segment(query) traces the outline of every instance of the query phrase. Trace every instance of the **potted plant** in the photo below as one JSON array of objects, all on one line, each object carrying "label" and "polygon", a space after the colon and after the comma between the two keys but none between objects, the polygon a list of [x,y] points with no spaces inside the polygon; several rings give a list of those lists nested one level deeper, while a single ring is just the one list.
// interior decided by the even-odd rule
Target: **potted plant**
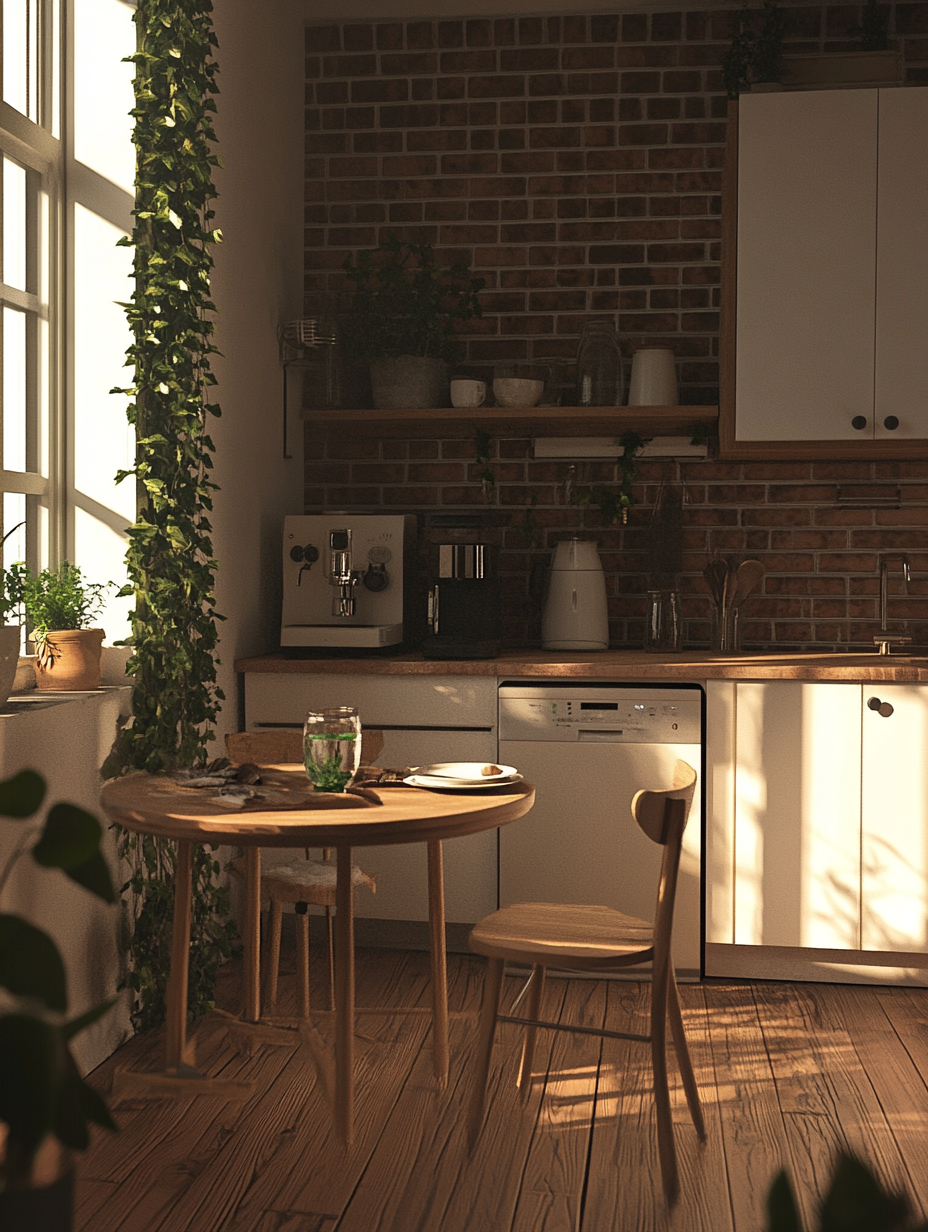
[{"label": "potted plant", "polygon": [[28,565],[21,562],[14,564],[7,575],[7,588],[15,604],[22,606],[32,625],[32,636],[37,652],[34,666],[37,688],[42,691],[83,691],[96,689],[100,686],[103,630],[89,627],[103,605],[104,594],[109,584],[94,584],[84,581],[80,568],[65,561],[55,570],[44,570],[34,575]]},{"label": "potted plant", "polygon": [[[49,935],[16,913],[0,913],[0,986],[5,992],[0,1019],[0,1122],[7,1130],[0,1156],[0,1228],[43,1229],[53,1232],[72,1228],[73,1172],[69,1152],[88,1146],[88,1122],[116,1129],[101,1095],[81,1079],[68,1046],[76,1034],[99,1019],[114,1004],[110,1000],[69,1021],[65,969],[56,944]],[[5,887],[16,864],[28,855],[38,868],[57,869],[108,904],[116,901],[109,870],[100,848],[102,829],[96,818],[73,804],[59,802],[51,807],[40,830],[26,835],[21,831],[42,805],[47,785],[38,773],[27,769],[0,783],[0,812],[5,824],[19,831],[12,854],[0,871],[0,891]]]},{"label": "potted plant", "polygon": [[751,89],[776,88],[781,79],[783,54],[783,45],[787,21],[786,15],[775,0],[764,0],[761,8],[745,8],[730,16],[731,43],[721,62],[723,81],[729,98],[737,98],[739,94]]},{"label": "potted plant", "polygon": [[[0,564],[0,705],[5,704],[12,690],[18,665],[21,645],[21,627],[18,623],[8,624],[9,614],[16,609],[18,603],[8,587],[8,576],[6,570]],[[3,536],[0,546],[23,525],[22,521]]]},{"label": "potted plant", "polygon": [[448,404],[448,364],[455,360],[458,350],[455,325],[482,314],[478,294],[486,284],[482,278],[473,277],[464,262],[442,268],[429,245],[404,244],[392,235],[376,249],[359,253],[356,262],[350,255],[343,265],[356,290],[345,338],[346,350],[356,358],[370,362],[374,406],[378,409],[406,409],[436,407]]}]

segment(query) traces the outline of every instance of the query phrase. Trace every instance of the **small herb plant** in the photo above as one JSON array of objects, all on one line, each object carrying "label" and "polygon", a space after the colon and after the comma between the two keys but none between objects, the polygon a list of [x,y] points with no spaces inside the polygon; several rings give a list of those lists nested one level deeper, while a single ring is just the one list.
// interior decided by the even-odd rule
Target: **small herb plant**
[{"label": "small herb plant", "polygon": [[478,295],[485,285],[484,279],[472,276],[464,262],[447,267],[439,266],[430,245],[404,244],[391,235],[377,249],[359,252],[356,262],[350,255],[343,266],[355,289],[350,325],[345,338],[346,347],[357,359],[368,360],[405,355],[436,358],[454,362],[458,352],[455,324],[483,314]]},{"label": "small herb plant", "polygon": [[100,584],[86,582],[79,567],[65,561],[55,570],[43,570],[35,575],[23,561],[13,564],[6,577],[6,588],[14,606],[22,607],[32,624],[32,636],[41,657],[44,653],[49,632],[55,630],[78,630],[88,628],[102,608],[106,591],[112,583]]},{"label": "small herb plant", "polygon": [[729,98],[736,98],[754,83],[779,81],[782,70],[783,43],[787,28],[787,16],[775,0],[764,0],[760,8],[745,8],[731,15],[729,28],[731,43],[721,62],[723,81]]},{"label": "small herb plant", "polygon": [[[82,1151],[89,1144],[88,1122],[116,1129],[101,1095],[81,1079],[68,1049],[71,1038],[100,1018],[114,1003],[107,1000],[76,1018],[66,1019],[68,1005],[65,968],[59,950],[49,935],[19,915],[0,913],[0,985],[6,994],[0,1019],[0,1120],[7,1128],[4,1157],[0,1163],[0,1190],[29,1184],[36,1152],[50,1134],[63,1144]],[[43,804],[47,787],[41,775],[28,769],[0,783],[0,813],[4,827],[19,830],[12,854],[0,870],[0,893],[18,862],[28,855],[39,869],[56,869],[106,903],[116,902],[109,869],[100,849],[102,830],[97,818],[72,803],[57,803],[50,808],[40,830],[28,825]]]}]

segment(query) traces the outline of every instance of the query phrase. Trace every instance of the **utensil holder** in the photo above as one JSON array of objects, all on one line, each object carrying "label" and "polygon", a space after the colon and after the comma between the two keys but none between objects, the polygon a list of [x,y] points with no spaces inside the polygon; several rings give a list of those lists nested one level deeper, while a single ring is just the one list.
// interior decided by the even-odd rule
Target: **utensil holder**
[{"label": "utensil holder", "polygon": [[711,650],[716,653],[725,654],[736,654],[741,652],[741,625],[739,617],[739,609],[733,606],[721,607],[715,603],[712,608],[711,627]]}]

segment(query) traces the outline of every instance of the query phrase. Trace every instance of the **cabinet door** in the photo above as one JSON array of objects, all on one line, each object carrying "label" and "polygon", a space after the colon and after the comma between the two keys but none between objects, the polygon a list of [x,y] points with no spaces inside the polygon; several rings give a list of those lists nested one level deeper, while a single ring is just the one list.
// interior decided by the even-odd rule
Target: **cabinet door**
[{"label": "cabinet door", "polygon": [[858,949],[859,919],[860,749],[861,745],[860,685],[812,683],[782,682],[737,684],[735,728],[734,944],[843,949]]},{"label": "cabinet door", "polygon": [[855,415],[867,418],[866,436],[872,435],[873,412],[878,90],[837,90],[742,96],[739,105],[736,412],[738,440],[836,440],[862,437],[850,424]]},{"label": "cabinet door", "polygon": [[[897,88],[879,90],[879,153],[876,309],[875,435],[879,438],[928,438],[928,217],[928,89]],[[885,420],[892,415],[900,421],[896,430],[887,429]]]},{"label": "cabinet door", "polygon": [[[928,952],[928,734],[928,688],[918,685],[864,685],[863,730],[862,886],[862,950]],[[867,706],[867,700],[875,697],[892,705],[893,713],[886,718]]]}]

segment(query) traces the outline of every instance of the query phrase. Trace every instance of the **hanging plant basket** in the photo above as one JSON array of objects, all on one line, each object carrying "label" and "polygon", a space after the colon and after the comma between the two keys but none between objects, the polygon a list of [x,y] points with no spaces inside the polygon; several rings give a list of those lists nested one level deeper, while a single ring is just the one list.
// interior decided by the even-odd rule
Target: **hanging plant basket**
[{"label": "hanging plant basket", "polygon": [[101,677],[102,642],[105,634],[103,629],[81,629],[77,630],[50,630],[38,648],[34,666],[37,689],[47,692],[72,692],[96,690],[100,687]]}]

